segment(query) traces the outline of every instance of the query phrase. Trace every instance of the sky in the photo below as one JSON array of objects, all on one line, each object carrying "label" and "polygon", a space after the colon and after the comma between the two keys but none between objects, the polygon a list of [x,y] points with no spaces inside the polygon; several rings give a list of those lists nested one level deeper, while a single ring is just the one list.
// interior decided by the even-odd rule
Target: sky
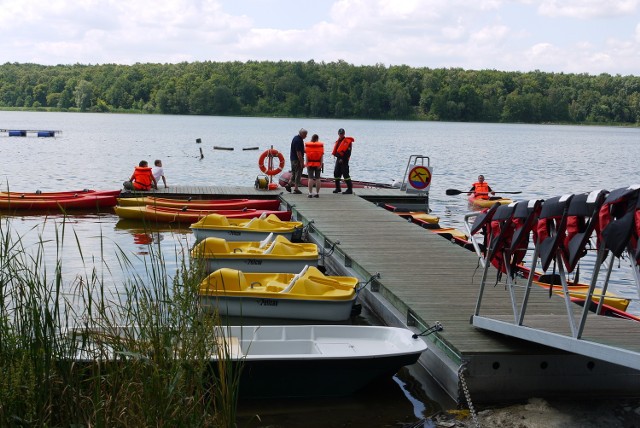
[{"label": "sky", "polygon": [[311,61],[328,63],[342,60],[355,65],[407,65],[412,67],[482,69],[506,71],[531,71],[623,75],[640,75],[640,0],[0,0],[0,63],[75,64],[99,64],[170,63],[202,61]]}]

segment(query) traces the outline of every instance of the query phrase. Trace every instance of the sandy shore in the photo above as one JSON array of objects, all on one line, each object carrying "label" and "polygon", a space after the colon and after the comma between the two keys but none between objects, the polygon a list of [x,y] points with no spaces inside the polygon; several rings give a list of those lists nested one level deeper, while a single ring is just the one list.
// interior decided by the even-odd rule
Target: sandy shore
[{"label": "sandy shore", "polygon": [[526,403],[510,405],[502,407],[490,407],[478,409],[477,421],[472,418],[467,411],[455,411],[437,414],[423,425],[426,427],[431,426],[443,428],[464,427],[536,428],[640,428],[640,399],[626,400],[595,401],[583,400],[547,400],[536,398],[531,398]]}]

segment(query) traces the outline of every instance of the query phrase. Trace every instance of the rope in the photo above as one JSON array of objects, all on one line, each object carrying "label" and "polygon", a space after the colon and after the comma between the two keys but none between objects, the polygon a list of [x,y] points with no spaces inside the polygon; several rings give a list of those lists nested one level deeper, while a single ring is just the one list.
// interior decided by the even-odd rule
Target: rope
[{"label": "rope", "polygon": [[[301,237],[303,241],[310,241],[309,236],[309,230],[314,222],[314,220],[312,220],[302,227],[301,233]],[[323,255],[321,251],[319,255]]]},{"label": "rope", "polygon": [[369,278],[369,280],[363,285],[356,288],[356,300],[361,290],[363,290],[368,285],[375,279],[379,279],[381,278],[381,274],[378,272],[377,272]]},{"label": "rope", "polygon": [[330,257],[334,252],[336,248],[336,246],[340,244],[340,241],[335,241],[329,249],[325,252],[324,249],[321,251],[320,255],[323,257]]},{"label": "rope", "polygon": [[428,328],[422,332],[418,334],[414,334],[411,336],[415,339],[416,339],[421,336],[427,336],[436,332],[438,332],[443,330],[443,328],[442,324],[438,321],[436,321],[436,322],[433,326]]}]

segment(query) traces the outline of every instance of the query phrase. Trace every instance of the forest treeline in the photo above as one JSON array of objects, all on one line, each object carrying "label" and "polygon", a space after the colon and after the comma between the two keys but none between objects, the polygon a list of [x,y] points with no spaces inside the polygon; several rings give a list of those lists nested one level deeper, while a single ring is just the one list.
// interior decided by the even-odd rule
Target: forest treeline
[{"label": "forest treeline", "polygon": [[0,108],[18,108],[43,110],[110,112],[139,112],[186,115],[221,115],[386,119],[485,122],[640,124],[640,77],[603,74],[598,75],[533,72],[508,72],[492,70],[436,69],[401,66],[357,66],[341,61],[331,63],[250,61],[246,62],[199,62],[172,64],[137,63],[133,65],[61,65],[51,66],[11,63],[0,64]]}]

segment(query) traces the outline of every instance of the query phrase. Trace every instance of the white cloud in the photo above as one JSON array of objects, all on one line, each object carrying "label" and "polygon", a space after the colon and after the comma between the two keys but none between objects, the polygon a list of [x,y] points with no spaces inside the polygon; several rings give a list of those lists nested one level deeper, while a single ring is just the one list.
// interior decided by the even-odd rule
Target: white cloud
[{"label": "white cloud", "polygon": [[635,13],[638,8],[638,0],[543,0],[540,5],[538,10],[543,15],[553,17],[567,17],[583,19],[624,15]]},{"label": "white cloud", "polygon": [[[342,59],[353,64],[407,64],[413,66],[479,68],[526,71],[531,69],[621,74],[637,73],[640,68],[640,24],[638,0],[479,0],[318,0],[312,5],[300,4],[298,0],[270,0],[269,7],[261,0],[240,3],[236,0],[86,0],[79,2],[68,0],[0,0],[0,38],[3,42],[0,62],[75,63],[112,63],[251,60],[297,60],[336,61]],[[305,7],[313,8],[313,12],[305,13]]]}]

